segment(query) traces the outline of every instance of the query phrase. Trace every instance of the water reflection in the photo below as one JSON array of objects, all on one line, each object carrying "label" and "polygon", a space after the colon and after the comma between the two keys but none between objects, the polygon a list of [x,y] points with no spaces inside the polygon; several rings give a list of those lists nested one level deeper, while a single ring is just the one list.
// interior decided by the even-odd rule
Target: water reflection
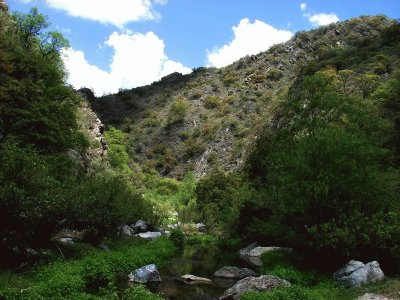
[{"label": "water reflection", "polygon": [[[224,266],[249,267],[249,263],[241,259],[238,254],[224,252],[215,247],[211,247],[187,246],[179,256],[174,259],[165,267],[160,270],[162,282],[148,284],[148,288],[154,292],[160,293],[164,298],[172,300],[194,300],[198,299],[205,300],[218,299],[224,292],[228,288],[234,285],[237,280],[229,279],[213,278],[215,271]],[[191,274],[196,276],[208,278],[212,280],[212,284],[200,284],[190,285],[183,282],[180,277],[186,274]]]}]

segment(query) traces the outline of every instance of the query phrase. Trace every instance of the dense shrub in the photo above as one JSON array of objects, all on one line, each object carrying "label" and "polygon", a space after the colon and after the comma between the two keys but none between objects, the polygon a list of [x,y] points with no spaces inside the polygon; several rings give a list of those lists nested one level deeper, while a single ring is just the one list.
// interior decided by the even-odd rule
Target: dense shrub
[{"label": "dense shrub", "polygon": [[174,245],[179,249],[183,249],[184,246],[186,241],[186,238],[183,232],[179,230],[172,230],[169,238]]}]

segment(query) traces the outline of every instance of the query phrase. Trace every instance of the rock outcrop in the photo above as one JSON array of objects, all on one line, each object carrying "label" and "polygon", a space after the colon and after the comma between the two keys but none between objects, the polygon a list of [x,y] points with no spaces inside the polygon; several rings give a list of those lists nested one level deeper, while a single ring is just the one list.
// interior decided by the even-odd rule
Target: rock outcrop
[{"label": "rock outcrop", "polygon": [[344,266],[333,274],[334,280],[338,283],[344,284],[345,286],[350,288],[355,287],[361,286],[361,285],[375,282],[380,281],[384,279],[384,274],[380,267],[379,263],[377,261],[373,261],[366,264],[358,261],[351,260]]}]

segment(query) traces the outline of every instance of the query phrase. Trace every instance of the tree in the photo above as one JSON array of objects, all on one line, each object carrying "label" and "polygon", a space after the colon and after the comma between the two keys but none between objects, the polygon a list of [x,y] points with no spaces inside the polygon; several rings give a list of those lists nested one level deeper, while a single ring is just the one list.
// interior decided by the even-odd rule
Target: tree
[{"label": "tree", "polygon": [[[384,162],[390,153],[382,144],[388,134],[385,123],[380,116],[378,110],[369,102],[357,97],[352,97],[337,93],[332,78],[320,71],[314,75],[304,78],[302,82],[292,90],[288,98],[281,107],[281,113],[274,126],[268,128],[257,142],[256,147],[250,157],[250,174],[257,183],[259,191],[263,194],[262,205],[273,213],[266,219],[258,221],[258,225],[270,229],[272,225],[287,229],[280,231],[287,241],[304,246],[310,245],[312,232],[308,230],[336,220],[341,220],[343,225],[346,219],[353,214],[358,213],[367,218],[379,211],[386,211],[392,209],[396,194],[395,190],[398,177]],[[353,250],[345,247],[344,241],[337,240],[337,247],[343,246],[343,250]],[[268,235],[268,230],[263,231]]]}]

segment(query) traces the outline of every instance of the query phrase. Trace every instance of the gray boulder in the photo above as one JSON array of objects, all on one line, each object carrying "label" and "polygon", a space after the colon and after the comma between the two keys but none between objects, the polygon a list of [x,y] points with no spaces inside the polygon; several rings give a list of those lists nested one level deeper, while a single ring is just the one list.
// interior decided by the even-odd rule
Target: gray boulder
[{"label": "gray boulder", "polygon": [[230,299],[239,300],[241,295],[246,292],[255,291],[268,291],[273,290],[278,288],[287,287],[291,284],[285,280],[279,278],[279,277],[267,275],[264,275],[259,277],[248,277],[240,280],[232,287],[225,291],[225,292],[219,299],[221,300],[226,299]]},{"label": "gray boulder", "polygon": [[59,239],[59,242],[63,244],[73,244],[75,243],[73,239],[69,237],[63,237]]},{"label": "gray boulder", "polygon": [[380,295],[378,295],[370,293],[367,293],[357,298],[357,300],[393,300],[392,298],[388,298],[384,296]]},{"label": "gray boulder", "polygon": [[129,226],[127,225],[125,225],[121,227],[120,230],[121,235],[130,236],[134,234],[134,230]]},{"label": "gray boulder", "polygon": [[294,252],[292,248],[276,247],[259,247],[261,246],[253,248],[249,252],[249,256],[256,257],[260,257],[263,253],[276,251],[280,251],[290,253]]},{"label": "gray boulder", "polygon": [[128,275],[130,283],[131,282],[143,283],[152,282],[157,282],[161,281],[161,278],[158,270],[157,269],[156,265],[152,264],[150,264],[137,269]]},{"label": "gray boulder", "polygon": [[153,240],[161,236],[163,234],[160,232],[149,232],[151,231],[147,232],[136,234],[136,236],[143,238],[147,240]]},{"label": "gray boulder", "polygon": [[191,284],[206,283],[212,283],[212,281],[210,279],[196,276],[190,274],[186,274],[186,275],[181,276],[184,282]]},{"label": "gray boulder", "polygon": [[131,225],[132,229],[136,232],[134,233],[140,233],[148,231],[148,229],[149,225],[143,220],[138,220],[135,224]]},{"label": "gray boulder", "polygon": [[200,232],[204,232],[202,233],[206,232],[206,228],[205,224],[201,223],[196,223],[198,224],[195,224],[196,229]]},{"label": "gray boulder", "polygon": [[242,279],[246,277],[256,276],[256,273],[252,270],[248,268],[241,268],[229,266],[226,266],[216,271],[214,274],[215,277],[229,278]]},{"label": "gray boulder", "polygon": [[384,274],[380,267],[379,263],[377,261],[373,261],[366,264],[363,264],[362,262],[351,260],[344,266],[333,274],[334,280],[338,283],[344,284],[345,286],[350,288],[355,287],[362,286],[360,285],[376,282],[384,279]]},{"label": "gray boulder", "polygon": [[250,251],[256,247],[257,247],[258,243],[256,242],[251,243],[248,247],[247,245],[247,247],[240,250],[239,249],[239,254],[245,256],[243,255],[247,255],[247,257],[250,253]]}]

